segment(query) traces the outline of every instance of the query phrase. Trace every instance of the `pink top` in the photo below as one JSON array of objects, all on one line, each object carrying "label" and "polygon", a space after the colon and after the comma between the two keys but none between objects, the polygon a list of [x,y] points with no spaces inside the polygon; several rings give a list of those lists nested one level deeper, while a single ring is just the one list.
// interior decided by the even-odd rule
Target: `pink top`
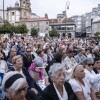
[{"label": "pink top", "polygon": [[[36,63],[32,63],[28,70],[31,71],[33,71],[34,72],[36,67],[35,64]],[[40,69],[39,76],[40,80],[44,79],[43,78],[43,69],[42,68],[38,68]]]}]

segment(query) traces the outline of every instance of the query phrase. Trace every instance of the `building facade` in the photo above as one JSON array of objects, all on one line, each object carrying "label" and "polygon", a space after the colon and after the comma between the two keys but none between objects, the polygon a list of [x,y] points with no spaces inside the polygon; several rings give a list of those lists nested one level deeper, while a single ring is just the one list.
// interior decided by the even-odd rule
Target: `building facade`
[{"label": "building facade", "polygon": [[100,23],[99,19],[100,15],[100,4],[98,4],[98,7],[92,9],[92,12],[88,13],[85,14],[86,18],[86,33],[91,36],[95,36],[93,35],[97,32],[100,32],[99,27],[100,29]]},{"label": "building facade", "polygon": [[60,36],[65,36],[73,38],[75,37],[75,24],[74,20],[70,19],[72,18],[67,18],[66,19],[65,14],[63,11],[63,14],[59,14],[57,15],[57,19],[50,19],[50,27],[51,31],[53,28],[56,29]]},{"label": "building facade", "polygon": [[94,19],[93,18],[92,27],[92,35],[93,37],[96,32],[100,32],[100,17],[99,16],[97,17]]},{"label": "building facade", "polygon": [[39,33],[44,33],[48,34],[50,29],[49,28],[49,19],[48,19],[44,17],[43,18],[41,17],[39,18],[35,18],[23,19],[19,20],[21,21],[16,22],[16,26],[17,25],[21,23],[22,25],[22,23],[26,24],[28,29],[29,29],[29,34],[31,32],[31,28],[33,28],[33,27],[38,30]]},{"label": "building facade", "polygon": [[15,25],[15,22],[20,20],[20,7],[18,2],[16,2],[14,7],[7,7],[7,20],[14,25]]},{"label": "building facade", "polygon": [[75,21],[76,29],[76,33],[80,33],[79,34],[81,33],[82,26],[81,28],[82,24],[82,17],[80,16],[72,16],[71,19],[73,19]]}]

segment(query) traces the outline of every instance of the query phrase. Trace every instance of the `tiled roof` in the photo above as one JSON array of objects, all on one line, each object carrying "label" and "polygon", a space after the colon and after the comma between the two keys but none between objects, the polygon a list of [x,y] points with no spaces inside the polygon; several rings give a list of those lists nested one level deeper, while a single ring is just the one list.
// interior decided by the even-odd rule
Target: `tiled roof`
[{"label": "tiled roof", "polygon": [[100,19],[99,21],[92,22],[93,24],[96,23],[100,23]]},{"label": "tiled roof", "polygon": [[[61,23],[65,23],[66,21],[66,23],[70,22],[74,22],[74,20],[70,18],[66,18],[68,19],[64,18],[66,19],[62,20],[62,22],[59,22]],[[52,23],[60,23],[58,22],[58,20],[56,19],[50,19],[50,23],[52,24]]]},{"label": "tiled roof", "polygon": [[24,22],[29,22],[42,21],[48,21],[50,20],[44,17],[39,17],[41,18],[30,18],[22,19],[19,21]]},{"label": "tiled roof", "polygon": [[57,19],[50,19],[50,23],[57,23],[58,22]]},{"label": "tiled roof", "polygon": [[66,17],[63,21],[63,23],[68,22],[73,22],[75,21],[70,18],[67,18],[66,20]]}]

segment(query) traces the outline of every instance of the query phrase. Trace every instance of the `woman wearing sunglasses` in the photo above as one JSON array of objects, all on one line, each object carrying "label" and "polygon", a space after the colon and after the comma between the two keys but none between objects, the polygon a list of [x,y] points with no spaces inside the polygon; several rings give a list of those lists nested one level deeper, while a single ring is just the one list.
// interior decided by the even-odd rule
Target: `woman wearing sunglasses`
[{"label": "woman wearing sunglasses", "polygon": [[[85,66],[85,78],[91,83],[92,89],[93,89],[95,93],[99,91],[100,91],[100,73],[95,69],[99,69],[99,65],[98,67],[99,64],[97,64],[100,60],[96,61],[95,61],[94,65],[93,63],[89,63],[89,61]],[[96,67],[96,65],[97,65],[97,66]],[[99,73],[96,73],[97,72]]]},{"label": "woman wearing sunglasses", "polygon": [[3,90],[7,93],[6,99],[4,100],[37,100],[36,96],[34,92],[30,90],[28,90],[28,85],[25,78],[20,74],[16,71],[13,72],[13,71],[9,72],[4,76],[4,78],[2,82],[2,86]]},{"label": "woman wearing sunglasses", "polygon": [[[85,77],[91,84],[92,88],[95,93],[96,94],[98,94],[99,92],[99,97],[100,99],[100,60],[95,58],[95,60],[94,64],[90,63],[87,63],[85,67],[85,75],[86,73]],[[96,95],[97,97],[98,99],[98,96]]]}]

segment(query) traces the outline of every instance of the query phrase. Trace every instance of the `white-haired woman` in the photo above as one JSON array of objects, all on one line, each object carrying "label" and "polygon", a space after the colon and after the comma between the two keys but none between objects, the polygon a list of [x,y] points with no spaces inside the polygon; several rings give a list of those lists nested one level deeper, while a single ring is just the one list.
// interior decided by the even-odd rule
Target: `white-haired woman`
[{"label": "white-haired woman", "polygon": [[57,63],[54,64],[50,67],[49,74],[52,81],[52,83],[46,87],[44,91],[43,90],[42,100],[78,100],[71,87],[69,83],[67,82],[65,82],[65,78],[66,74],[65,69],[62,65],[63,64]]},{"label": "white-haired woman", "polygon": [[25,78],[20,74],[16,71],[13,72],[12,70],[11,72],[9,72],[5,75],[3,80],[2,83],[2,87],[5,92],[7,92],[7,100],[36,100],[36,96],[34,92],[30,90],[28,90],[28,85]]},{"label": "white-haired woman", "polygon": [[72,88],[76,95],[78,99],[79,100],[96,100],[96,97],[93,90],[92,91],[91,86],[88,81],[83,78],[85,78],[85,74],[84,70],[83,65],[77,65],[74,70],[73,73],[73,79],[72,79],[68,82],[71,84]]}]

